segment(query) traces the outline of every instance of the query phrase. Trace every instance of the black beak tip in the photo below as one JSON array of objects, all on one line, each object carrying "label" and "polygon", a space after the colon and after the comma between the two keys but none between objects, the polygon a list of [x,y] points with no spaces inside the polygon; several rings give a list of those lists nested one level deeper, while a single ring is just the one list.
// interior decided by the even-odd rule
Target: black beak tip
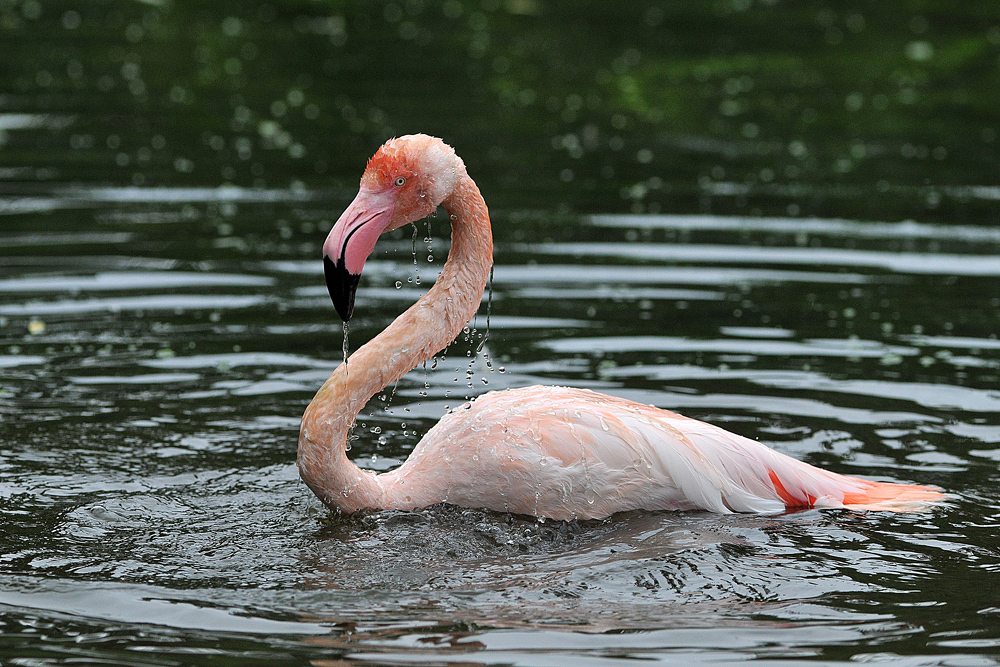
[{"label": "black beak tip", "polygon": [[346,268],[342,258],[335,263],[328,256],[324,256],[324,272],[329,293],[336,310],[341,318],[345,323],[350,322],[353,312],[356,290],[360,279],[360,275],[351,274]]}]

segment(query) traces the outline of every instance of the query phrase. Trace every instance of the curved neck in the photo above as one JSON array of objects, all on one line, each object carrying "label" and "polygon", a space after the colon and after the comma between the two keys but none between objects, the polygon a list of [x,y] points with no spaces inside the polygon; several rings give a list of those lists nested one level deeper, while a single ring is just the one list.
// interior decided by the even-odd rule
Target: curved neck
[{"label": "curved neck", "polygon": [[489,216],[484,200],[472,179],[465,175],[443,204],[452,222],[452,240],[448,258],[438,279],[430,290],[383,331],[349,357],[349,361],[338,367],[317,393],[303,415],[298,448],[298,466],[303,480],[326,505],[349,512],[385,506],[385,498],[376,475],[361,470],[347,458],[345,446],[351,425],[371,397],[447,346],[477,312],[491,270],[493,248]]}]

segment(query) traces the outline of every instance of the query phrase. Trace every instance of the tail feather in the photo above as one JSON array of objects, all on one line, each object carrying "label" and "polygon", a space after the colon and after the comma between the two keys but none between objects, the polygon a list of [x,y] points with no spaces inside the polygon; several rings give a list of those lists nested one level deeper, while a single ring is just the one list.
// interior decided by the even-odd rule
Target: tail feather
[{"label": "tail feather", "polygon": [[[840,474],[818,468],[769,448],[762,444],[705,423],[674,416],[667,420],[659,415],[661,421],[667,421],[675,438],[669,452],[672,456],[669,473],[688,498],[703,508],[719,511],[717,504],[733,511],[768,512],[799,508],[844,508],[901,512],[924,511],[945,500],[948,496],[934,487],[910,484],[878,482]],[[705,499],[713,491],[721,500],[711,505]],[[672,458],[680,458],[686,465],[680,466]],[[661,442],[659,452],[668,449]]]},{"label": "tail feather", "polygon": [[776,492],[787,508],[832,507],[842,507],[863,510],[907,512],[924,510],[946,498],[944,493],[932,487],[922,485],[878,482],[847,476],[828,474],[838,482],[841,489],[841,494],[834,493],[818,496],[810,494],[807,490],[794,488],[790,491],[774,471],[769,471],[769,476]]},{"label": "tail feather", "polygon": [[867,484],[868,488],[860,492],[844,492],[843,506],[858,509],[892,511],[920,511],[944,500],[946,496],[943,492],[933,487],[911,484],[886,483],[863,480],[856,480]]}]

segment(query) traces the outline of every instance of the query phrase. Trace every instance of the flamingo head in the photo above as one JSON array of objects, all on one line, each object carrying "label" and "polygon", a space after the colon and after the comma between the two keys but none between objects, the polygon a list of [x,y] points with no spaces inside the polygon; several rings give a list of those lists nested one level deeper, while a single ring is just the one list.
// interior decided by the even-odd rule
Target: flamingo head
[{"label": "flamingo head", "polygon": [[425,217],[433,212],[452,192],[465,171],[464,164],[451,147],[435,137],[419,134],[400,137],[386,142],[369,161],[361,180],[359,193],[333,226],[323,246],[325,276],[330,296],[340,317],[347,323],[352,316],[356,290],[365,261],[370,256],[380,235]]}]

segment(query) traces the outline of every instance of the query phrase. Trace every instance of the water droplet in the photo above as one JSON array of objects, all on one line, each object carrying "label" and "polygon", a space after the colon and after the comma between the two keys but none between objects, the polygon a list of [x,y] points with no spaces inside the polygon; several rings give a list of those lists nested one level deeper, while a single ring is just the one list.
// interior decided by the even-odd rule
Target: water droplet
[{"label": "water droplet", "polygon": [[434,258],[433,259],[433,255],[428,255],[427,260],[429,262],[433,262]]},{"label": "water droplet", "polygon": [[400,289],[402,286],[402,282],[397,280],[395,283],[395,285],[396,289]]},{"label": "water droplet", "polygon": [[505,373],[505,369],[506,370],[504,366],[499,366],[497,370],[501,373]]}]

